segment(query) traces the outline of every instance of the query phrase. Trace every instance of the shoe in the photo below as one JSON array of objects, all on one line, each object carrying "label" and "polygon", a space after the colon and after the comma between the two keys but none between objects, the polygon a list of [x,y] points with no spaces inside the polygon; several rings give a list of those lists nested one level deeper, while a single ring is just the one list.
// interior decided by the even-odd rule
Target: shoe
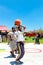
[{"label": "shoe", "polygon": [[12,56],[15,58],[16,58],[16,55]]},{"label": "shoe", "polygon": [[19,60],[17,61],[15,62],[19,64],[20,64]]},{"label": "shoe", "polygon": [[23,64],[22,60],[21,62],[20,60],[19,63]]},{"label": "shoe", "polygon": [[15,54],[19,54],[18,53],[15,49]]},{"label": "shoe", "polygon": [[10,51],[11,55],[15,58],[16,58],[16,55],[13,54],[12,51]]},{"label": "shoe", "polygon": [[23,64],[23,62],[19,60],[16,60],[16,63]]}]

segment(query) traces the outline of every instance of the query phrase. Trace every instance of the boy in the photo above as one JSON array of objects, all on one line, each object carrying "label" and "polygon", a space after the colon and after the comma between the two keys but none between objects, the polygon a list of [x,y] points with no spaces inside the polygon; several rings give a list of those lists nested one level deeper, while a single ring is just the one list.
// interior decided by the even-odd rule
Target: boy
[{"label": "boy", "polygon": [[14,55],[14,51],[17,49],[16,42],[16,38],[17,40],[15,33],[15,29],[16,28],[12,27],[12,32],[9,32],[8,35],[8,39],[10,40],[9,43],[11,49],[10,53],[11,53],[13,57],[17,57]]},{"label": "boy", "polygon": [[16,27],[16,32],[15,33],[17,37],[17,45],[19,52],[19,53],[16,59],[16,62],[20,63],[20,59],[24,56],[25,51],[24,50],[24,38],[22,30],[20,27]]}]

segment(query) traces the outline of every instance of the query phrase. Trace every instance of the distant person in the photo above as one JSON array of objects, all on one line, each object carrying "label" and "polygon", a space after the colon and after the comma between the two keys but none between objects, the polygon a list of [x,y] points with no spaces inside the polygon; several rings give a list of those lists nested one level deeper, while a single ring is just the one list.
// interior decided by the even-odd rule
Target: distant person
[{"label": "distant person", "polygon": [[0,44],[2,41],[2,36],[0,34]]},{"label": "distant person", "polygon": [[37,32],[35,40],[35,44],[40,44],[39,38],[40,40],[40,34],[38,33]]}]

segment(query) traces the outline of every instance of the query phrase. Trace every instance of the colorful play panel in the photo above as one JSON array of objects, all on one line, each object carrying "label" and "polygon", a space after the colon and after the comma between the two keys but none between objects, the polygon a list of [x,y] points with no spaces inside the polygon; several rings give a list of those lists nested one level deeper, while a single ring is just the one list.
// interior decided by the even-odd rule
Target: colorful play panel
[{"label": "colorful play panel", "polygon": [[7,50],[4,49],[0,49],[0,52],[5,52]]}]

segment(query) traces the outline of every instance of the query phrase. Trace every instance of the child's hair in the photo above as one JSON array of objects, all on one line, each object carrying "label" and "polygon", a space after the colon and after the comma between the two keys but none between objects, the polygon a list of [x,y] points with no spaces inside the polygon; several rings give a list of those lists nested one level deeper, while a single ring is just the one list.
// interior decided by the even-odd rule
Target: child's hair
[{"label": "child's hair", "polygon": [[13,26],[12,29],[15,29]]},{"label": "child's hair", "polygon": [[16,28],[12,27],[12,31],[14,29],[15,32],[15,29]]}]

